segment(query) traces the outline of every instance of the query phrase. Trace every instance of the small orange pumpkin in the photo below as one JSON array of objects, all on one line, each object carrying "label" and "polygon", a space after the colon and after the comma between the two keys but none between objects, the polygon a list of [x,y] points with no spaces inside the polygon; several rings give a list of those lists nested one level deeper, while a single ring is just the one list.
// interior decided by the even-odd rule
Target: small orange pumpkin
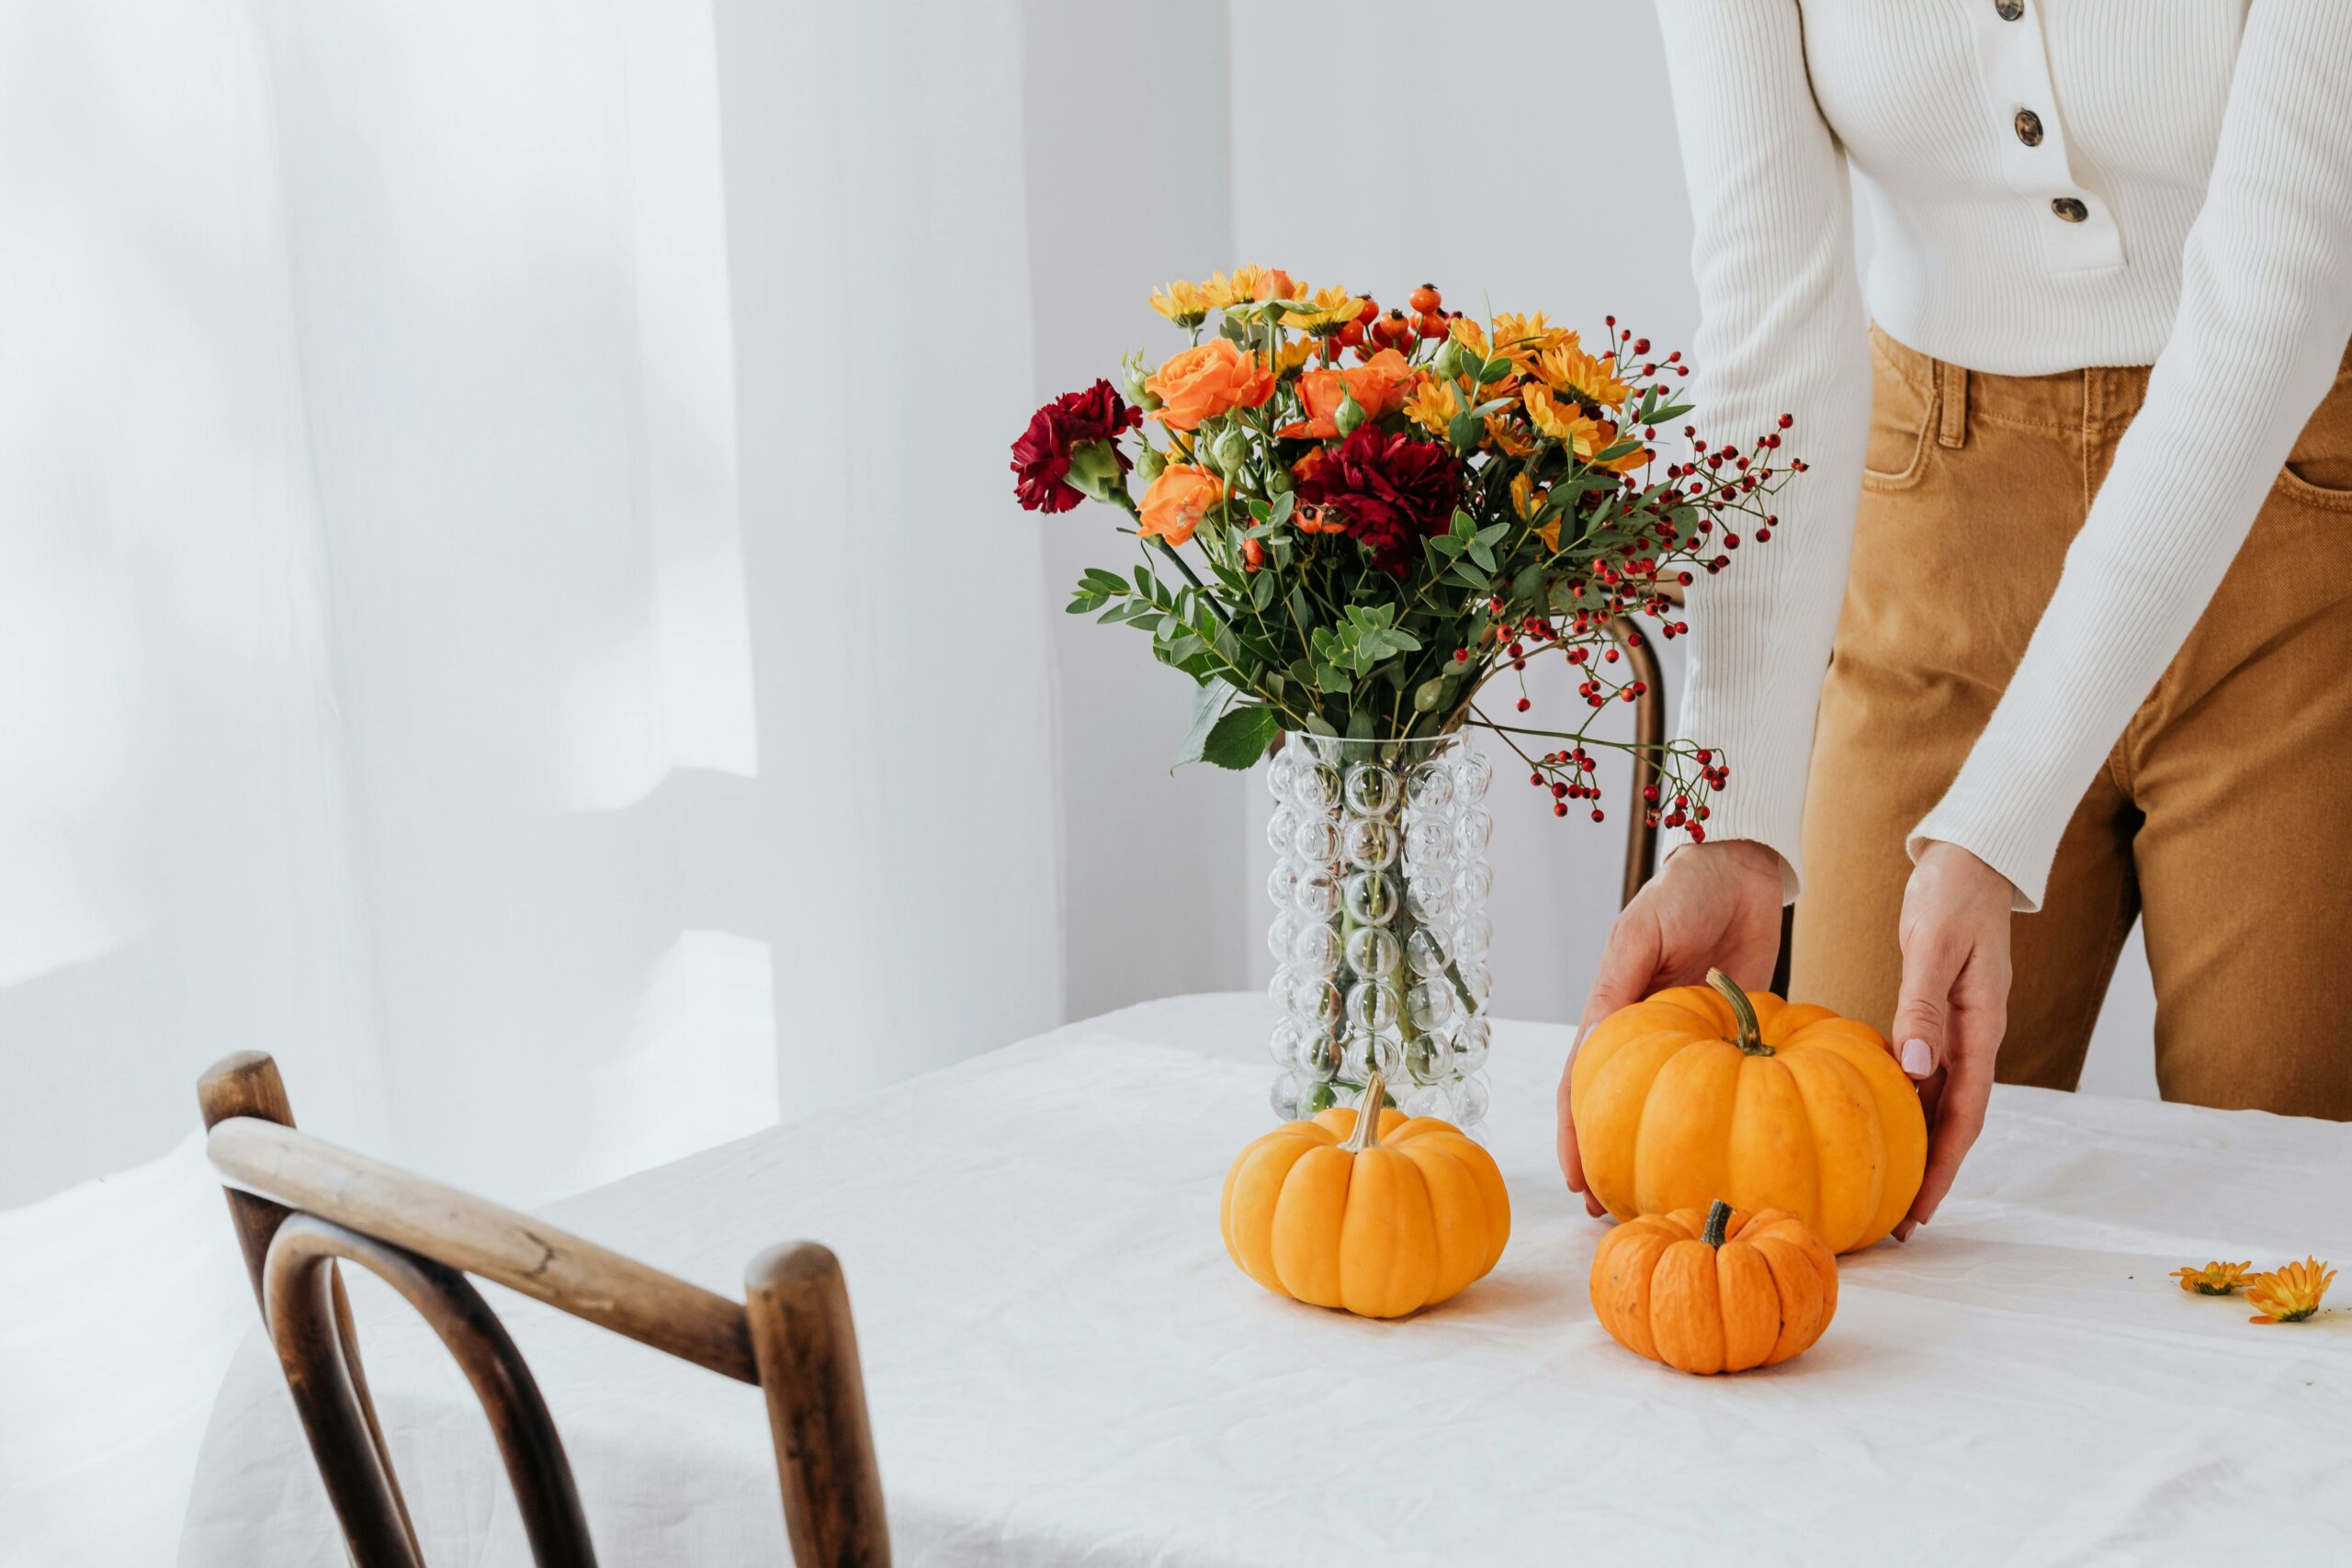
[{"label": "small orange pumpkin", "polygon": [[[1448,1299],[1487,1272],[1501,1256],[1510,1230],[1509,1195],[1491,1155],[1448,1122],[1385,1108],[1366,1117],[1351,1108],[1329,1108],[1310,1121],[1292,1121],[1254,1141],[1236,1159],[1226,1180],[1221,1205],[1225,1242],[1237,1265],[1268,1289],[1303,1302],[1376,1318],[1398,1317]],[[1375,1072],[1365,1090],[1363,1105],[1381,1107],[1385,1085]]]},{"label": "small orange pumpkin", "polygon": [[1717,1200],[1711,1207],[1635,1218],[1613,1229],[1596,1251],[1589,1281],[1590,1299],[1599,1321],[1617,1342],[1638,1354],[1696,1375],[1782,1363],[1815,1344],[1834,1316],[1838,1290],[1837,1262],[1818,1236],[1792,1214],[1772,1210],[1749,1216]]},{"label": "small orange pumpkin", "polygon": [[1589,1190],[1619,1220],[1701,1205],[1718,1196],[1748,1210],[1783,1209],[1804,1220],[1836,1254],[1859,1250],[1885,1236],[1907,1211],[1923,1179],[1928,1131],[1917,1091],[1875,1029],[1817,1006],[1788,1004],[1770,993],[1746,993],[1719,971],[1710,971],[1708,987],[1669,987],[1599,1022],[1578,1048],[1571,1075],[1574,1125]]}]

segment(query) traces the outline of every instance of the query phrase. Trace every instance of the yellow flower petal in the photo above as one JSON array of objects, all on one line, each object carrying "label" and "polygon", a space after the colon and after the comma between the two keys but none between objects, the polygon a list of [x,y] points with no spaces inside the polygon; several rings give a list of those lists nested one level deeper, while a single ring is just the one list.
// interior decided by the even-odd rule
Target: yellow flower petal
[{"label": "yellow flower petal", "polygon": [[1204,321],[1211,305],[1199,287],[1188,281],[1180,279],[1170,283],[1163,289],[1154,292],[1149,300],[1152,309],[1181,327],[1190,328]]},{"label": "yellow flower petal", "polygon": [[2303,1261],[2286,1265],[2278,1269],[2253,1276],[2244,1285],[2247,1303],[2257,1308],[2259,1314],[2249,1320],[2256,1324],[2306,1320],[2316,1313],[2336,1271],[2312,1257]]},{"label": "yellow flower petal", "polygon": [[2244,1284],[2251,1262],[2232,1263],[2213,1260],[2201,1269],[2185,1267],[2173,1271],[2184,1291],[2208,1295],[2225,1295],[2233,1293]]},{"label": "yellow flower petal", "polygon": [[1418,386],[1404,405],[1403,411],[1411,421],[1439,439],[1445,438],[1451,422],[1462,406],[1452,383],[1430,378]]}]

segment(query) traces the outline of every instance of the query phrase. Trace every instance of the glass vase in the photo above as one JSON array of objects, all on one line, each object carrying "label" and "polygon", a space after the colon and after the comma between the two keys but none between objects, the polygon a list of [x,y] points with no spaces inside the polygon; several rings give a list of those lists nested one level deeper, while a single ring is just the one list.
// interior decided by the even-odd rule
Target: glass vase
[{"label": "glass vase", "polygon": [[1279,1070],[1271,1094],[1273,1111],[1285,1119],[1360,1101],[1371,1071],[1381,1071],[1394,1103],[1409,1115],[1434,1115],[1473,1131],[1487,1115],[1491,921],[1485,908],[1492,874],[1485,854],[1493,827],[1485,798],[1494,772],[1488,759],[1459,734],[1401,741],[1349,740],[1293,732],[1267,767],[1273,804],[1266,832],[1277,858],[1267,886],[1274,909],[1266,940],[1278,966],[1269,991],[1281,1012],[1269,1043]]}]

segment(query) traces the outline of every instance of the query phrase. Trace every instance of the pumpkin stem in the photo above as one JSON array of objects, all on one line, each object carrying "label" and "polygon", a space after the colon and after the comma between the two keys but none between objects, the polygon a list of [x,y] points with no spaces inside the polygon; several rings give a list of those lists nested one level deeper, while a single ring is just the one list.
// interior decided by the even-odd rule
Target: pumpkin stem
[{"label": "pumpkin stem", "polygon": [[1702,1239],[1712,1247],[1721,1247],[1726,1239],[1725,1231],[1732,1210],[1728,1203],[1719,1199],[1713,1202],[1708,1213]]},{"label": "pumpkin stem", "polygon": [[1379,1127],[1385,1091],[1385,1077],[1376,1068],[1371,1075],[1357,1110],[1358,1113],[1352,1134],[1340,1146],[1347,1153],[1360,1153],[1378,1145]]},{"label": "pumpkin stem", "polygon": [[1761,1042],[1759,1022],[1752,1004],[1744,990],[1719,969],[1710,968],[1706,982],[1725,999],[1733,1011],[1736,1027],[1736,1038],[1734,1043],[1745,1053],[1751,1055],[1773,1055],[1774,1049]]}]

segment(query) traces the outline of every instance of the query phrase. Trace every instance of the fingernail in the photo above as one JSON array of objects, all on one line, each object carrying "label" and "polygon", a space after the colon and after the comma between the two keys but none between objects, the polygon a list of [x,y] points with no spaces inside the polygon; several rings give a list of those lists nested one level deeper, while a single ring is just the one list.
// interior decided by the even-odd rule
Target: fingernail
[{"label": "fingernail", "polygon": [[1900,1064],[1906,1075],[1916,1078],[1922,1078],[1929,1075],[1933,1069],[1933,1052],[1925,1039],[1913,1038],[1903,1042],[1899,1055]]}]

